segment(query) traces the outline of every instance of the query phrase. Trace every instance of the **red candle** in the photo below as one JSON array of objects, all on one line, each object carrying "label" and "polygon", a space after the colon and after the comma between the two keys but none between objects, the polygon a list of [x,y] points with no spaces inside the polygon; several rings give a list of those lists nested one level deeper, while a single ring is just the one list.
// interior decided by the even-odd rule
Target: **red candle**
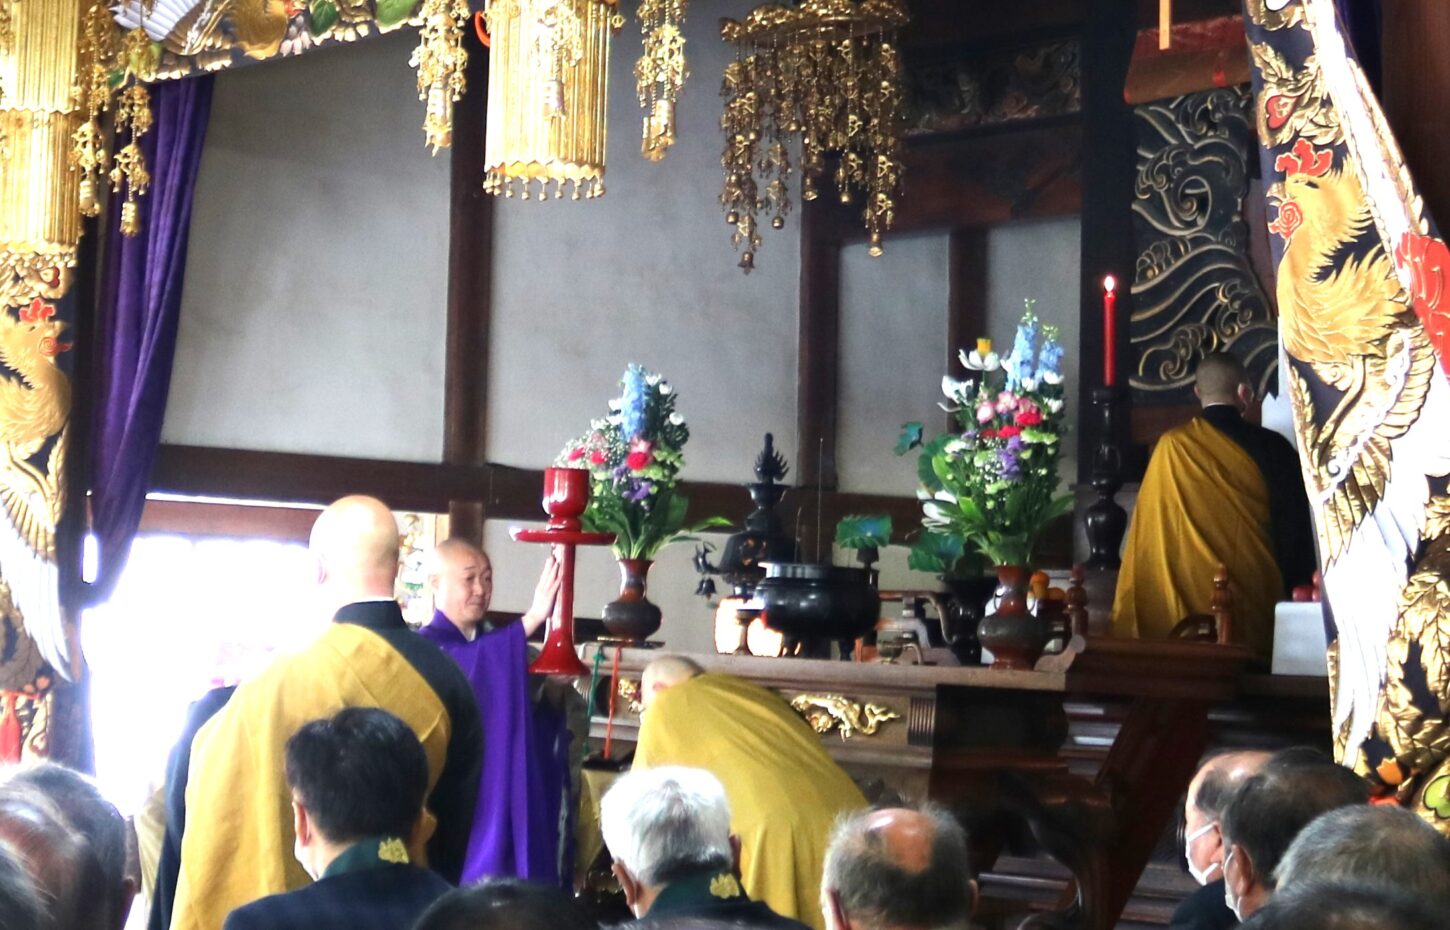
[{"label": "red candle", "polygon": [[1103,279],[1104,297],[1104,384],[1109,387],[1116,384],[1116,280],[1111,274]]}]

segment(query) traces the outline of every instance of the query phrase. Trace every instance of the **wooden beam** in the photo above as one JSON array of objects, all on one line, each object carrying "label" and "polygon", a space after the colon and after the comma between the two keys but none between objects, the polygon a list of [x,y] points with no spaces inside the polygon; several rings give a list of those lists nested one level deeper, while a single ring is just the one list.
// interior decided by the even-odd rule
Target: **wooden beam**
[{"label": "wooden beam", "polygon": [[[489,57],[472,29],[465,29],[462,36],[468,56],[465,95],[454,107],[453,143],[450,152],[450,236],[445,353],[444,460],[448,465],[483,466],[486,459],[487,391],[490,332],[494,199],[482,189],[485,116]],[[482,501],[462,498],[449,501],[450,533],[481,543],[484,517]]]},{"label": "wooden beam", "polygon": [[153,499],[146,502],[139,529],[140,534],[172,534],[193,537],[214,537],[240,539],[270,539],[283,542],[306,543],[319,511],[312,507],[293,507]]}]

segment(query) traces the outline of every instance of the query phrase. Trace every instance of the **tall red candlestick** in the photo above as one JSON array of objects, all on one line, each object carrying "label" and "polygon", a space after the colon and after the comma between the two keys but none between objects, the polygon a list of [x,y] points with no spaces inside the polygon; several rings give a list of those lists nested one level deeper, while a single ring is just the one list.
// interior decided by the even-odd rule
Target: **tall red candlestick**
[{"label": "tall red candlestick", "polygon": [[1103,345],[1104,359],[1104,385],[1113,387],[1116,382],[1116,280],[1111,274],[1103,279],[1104,297],[1104,341]]}]

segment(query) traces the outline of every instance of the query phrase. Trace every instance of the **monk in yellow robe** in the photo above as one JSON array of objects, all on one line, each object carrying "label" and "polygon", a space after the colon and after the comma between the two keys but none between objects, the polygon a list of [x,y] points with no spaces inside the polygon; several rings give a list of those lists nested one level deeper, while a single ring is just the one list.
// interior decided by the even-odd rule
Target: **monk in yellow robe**
[{"label": "monk in yellow robe", "polygon": [[1220,562],[1227,567],[1233,599],[1233,638],[1266,659],[1272,650],[1274,604],[1287,597],[1293,586],[1310,583],[1315,564],[1313,535],[1298,456],[1284,437],[1243,420],[1254,398],[1243,364],[1229,353],[1214,353],[1199,362],[1194,389],[1203,407],[1199,417],[1161,436],[1145,473],[1129,530],[1112,615],[1112,630],[1117,636],[1163,638],[1186,616],[1210,612],[1214,575]]},{"label": "monk in yellow robe", "polygon": [[193,742],[186,793],[186,817],[171,930],[219,930],[230,911],[263,897],[299,888],[312,880],[296,857],[291,793],[284,776],[283,753],[286,740],[304,724],[353,706],[382,707],[402,719],[423,743],[429,766],[428,806],[413,845],[416,858],[455,883],[461,871],[481,772],[483,744],[478,711],[470,686],[455,663],[431,643],[409,630],[393,597],[399,550],[398,526],[387,507],[373,498],[349,497],[331,505],[318,519],[310,536],[323,594],[337,610],[331,627],[305,650],[278,660],[256,678],[240,685],[226,706],[202,727]]},{"label": "monk in yellow robe", "polygon": [[637,768],[671,765],[708,769],[724,786],[741,846],[740,869],[746,892],[778,913],[823,930],[824,920],[820,907],[820,881],[831,830],[837,816],[866,807],[866,800],[849,776],[830,757],[817,734],[778,694],[729,674],[705,673],[696,663],[681,657],[663,657],[644,669],[642,687],[645,704],[633,766]]}]

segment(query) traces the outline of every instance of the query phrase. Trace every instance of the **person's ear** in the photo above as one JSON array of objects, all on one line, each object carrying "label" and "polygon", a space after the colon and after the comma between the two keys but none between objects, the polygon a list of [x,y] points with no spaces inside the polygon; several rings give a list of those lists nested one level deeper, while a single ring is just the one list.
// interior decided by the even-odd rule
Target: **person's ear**
[{"label": "person's ear", "polygon": [[304,846],[310,845],[312,838],[312,828],[305,808],[293,799],[292,805],[294,824],[294,831],[297,841]]},{"label": "person's ear", "polygon": [[1254,392],[1252,387],[1245,383],[1239,385],[1236,391],[1238,400],[1245,410],[1249,409],[1253,406],[1254,398]]},{"label": "person's ear", "polygon": [[1233,854],[1225,859],[1223,870],[1224,881],[1233,892],[1235,898],[1240,900],[1249,893],[1256,881],[1256,870],[1249,855],[1242,846],[1235,846]]},{"label": "person's ear", "polygon": [[968,882],[968,886],[970,898],[969,911],[969,915],[974,917],[977,911],[980,900],[980,887],[977,880],[973,879]]},{"label": "person's ear", "polygon": [[1201,401],[1202,397],[1201,393],[1196,383],[1193,388],[1193,393],[1196,399]]},{"label": "person's ear", "polygon": [[132,877],[127,877],[123,880],[119,898],[119,907],[116,916],[116,925],[110,930],[121,930],[125,927],[136,896],[138,891],[138,885],[136,879]]},{"label": "person's ear", "polygon": [[842,907],[838,890],[830,887],[825,893],[825,900],[827,924],[835,930],[852,930],[851,925]]},{"label": "person's ear", "polygon": [[736,875],[740,874],[740,864],[742,844],[738,835],[731,834],[729,838],[729,842],[731,850],[731,869]]},{"label": "person's ear", "polygon": [[625,898],[626,906],[633,912],[640,895],[640,886],[628,869],[615,861],[611,866],[611,870],[619,884]]}]

